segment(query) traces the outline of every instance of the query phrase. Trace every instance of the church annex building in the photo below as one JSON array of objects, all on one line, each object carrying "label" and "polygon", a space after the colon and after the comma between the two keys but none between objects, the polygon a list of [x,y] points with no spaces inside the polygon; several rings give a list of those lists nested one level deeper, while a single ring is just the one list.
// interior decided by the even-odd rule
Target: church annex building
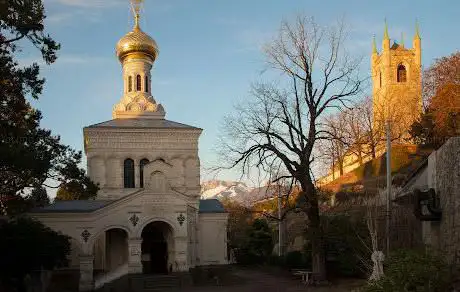
[{"label": "church annex building", "polygon": [[[227,214],[218,200],[200,200],[200,164],[198,154],[198,141],[202,129],[164,119],[165,111],[162,105],[156,102],[151,93],[151,69],[158,55],[158,47],[155,41],[140,29],[138,9],[133,30],[120,39],[116,47],[116,53],[122,65],[124,89],[121,101],[113,107],[113,119],[84,128],[84,147],[87,158],[88,176],[101,187],[96,200],[59,201],[49,206],[34,211],[31,215],[53,229],[71,237],[72,247],[70,258],[70,268],[80,270],[79,291],[89,291],[127,273],[165,273],[185,271],[194,266],[227,263]],[[93,275],[96,270],[104,277],[95,280]]]}]

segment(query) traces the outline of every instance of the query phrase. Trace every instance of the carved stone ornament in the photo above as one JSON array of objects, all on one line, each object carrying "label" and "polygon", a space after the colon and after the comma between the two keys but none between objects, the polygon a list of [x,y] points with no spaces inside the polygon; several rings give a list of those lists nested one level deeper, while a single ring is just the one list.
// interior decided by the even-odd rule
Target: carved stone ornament
[{"label": "carved stone ornament", "polygon": [[139,221],[139,217],[134,213],[129,219],[134,227],[135,226],[136,226]]},{"label": "carved stone ornament", "polygon": [[91,236],[90,232],[86,229],[81,233],[82,239],[83,237],[84,242],[87,242],[90,236]]},{"label": "carved stone ornament", "polygon": [[181,226],[182,226],[185,220],[185,216],[181,213],[177,218],[178,221]]}]

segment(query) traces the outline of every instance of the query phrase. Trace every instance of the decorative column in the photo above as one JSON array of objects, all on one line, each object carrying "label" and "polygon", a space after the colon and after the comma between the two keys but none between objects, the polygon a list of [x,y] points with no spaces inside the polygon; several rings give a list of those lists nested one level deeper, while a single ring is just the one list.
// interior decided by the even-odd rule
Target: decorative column
[{"label": "decorative column", "polygon": [[94,287],[93,270],[93,266],[94,256],[92,255],[80,255],[79,259],[80,263],[80,274],[79,287],[79,291],[92,291]]},{"label": "decorative column", "polygon": [[142,238],[130,238],[128,241],[128,271],[130,274],[137,273],[143,273],[142,269],[141,254],[141,250]]}]

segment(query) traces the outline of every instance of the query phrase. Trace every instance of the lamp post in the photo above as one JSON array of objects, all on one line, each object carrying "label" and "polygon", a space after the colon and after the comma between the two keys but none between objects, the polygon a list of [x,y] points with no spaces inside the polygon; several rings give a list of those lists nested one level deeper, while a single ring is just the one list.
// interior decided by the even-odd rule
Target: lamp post
[{"label": "lamp post", "polygon": [[388,257],[390,246],[390,218],[391,212],[390,214],[391,196],[391,185],[392,187],[391,178],[391,132],[390,121],[388,120],[386,124],[386,187],[387,191],[386,210],[386,253]]}]

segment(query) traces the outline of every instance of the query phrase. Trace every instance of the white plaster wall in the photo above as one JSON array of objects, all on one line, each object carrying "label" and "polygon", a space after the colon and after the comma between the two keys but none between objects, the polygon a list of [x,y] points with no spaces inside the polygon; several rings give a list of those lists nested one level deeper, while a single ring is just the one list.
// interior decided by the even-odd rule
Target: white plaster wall
[{"label": "white plaster wall", "polygon": [[198,258],[197,265],[205,265],[228,264],[227,253],[227,227],[228,213],[200,213],[199,217],[198,236],[199,240],[198,245]]},{"label": "white plaster wall", "polygon": [[[88,161],[88,172],[92,180],[100,183],[101,188],[98,194],[98,199],[117,199],[130,194],[139,189],[139,161],[145,158],[152,164],[161,159],[168,165],[166,174],[174,188],[181,188],[181,192],[187,192],[198,197],[200,188],[200,174],[198,152],[198,138],[202,130],[197,129],[187,130],[167,129],[133,129],[128,131],[124,129],[85,128],[85,149]],[[134,189],[124,189],[123,161],[127,158],[132,158],[135,163],[135,180],[136,184]],[[144,187],[152,173],[144,170]],[[166,172],[161,168],[159,172]]]}]

